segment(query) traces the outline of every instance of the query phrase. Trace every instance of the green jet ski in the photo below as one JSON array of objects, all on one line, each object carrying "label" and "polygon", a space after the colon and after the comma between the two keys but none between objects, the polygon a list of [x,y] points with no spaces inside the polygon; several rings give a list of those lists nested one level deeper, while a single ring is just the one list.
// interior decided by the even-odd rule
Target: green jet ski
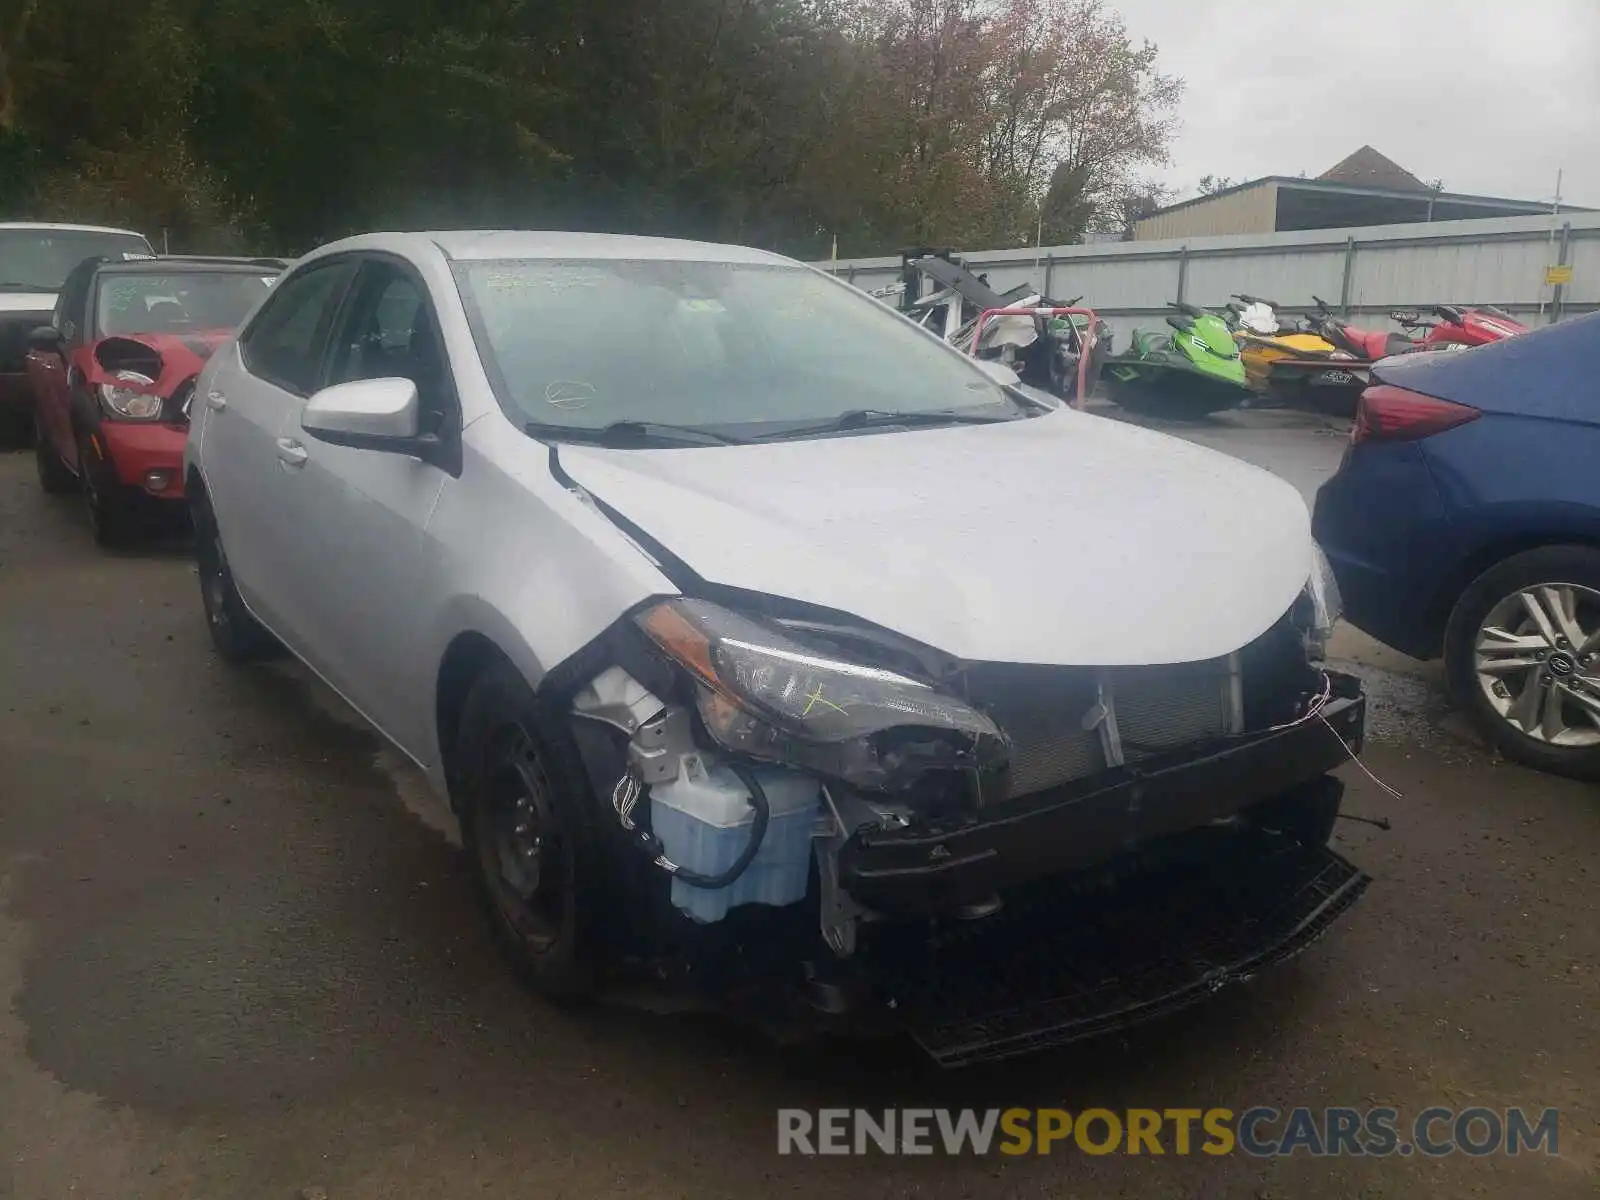
[{"label": "green jet ski", "polygon": [[1111,399],[1132,412],[1171,417],[1196,417],[1234,407],[1251,394],[1238,344],[1221,315],[1181,302],[1168,302],[1178,312],[1166,319],[1173,332],[1134,330],[1128,353],[1106,359],[1103,376]]}]

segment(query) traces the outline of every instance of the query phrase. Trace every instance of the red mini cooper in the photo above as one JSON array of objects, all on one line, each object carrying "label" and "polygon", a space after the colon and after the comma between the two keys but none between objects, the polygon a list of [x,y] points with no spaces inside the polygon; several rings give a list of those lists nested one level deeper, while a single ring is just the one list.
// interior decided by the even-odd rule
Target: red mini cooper
[{"label": "red mini cooper", "polygon": [[131,261],[92,257],[73,270],[60,291],[51,324],[33,331],[26,363],[35,395],[36,452],[40,485],[49,493],[81,489],[97,543],[109,547],[127,543],[152,518],[182,513],[183,483],[180,468],[195,380],[208,358],[266,294],[287,263],[278,259],[165,257]]}]

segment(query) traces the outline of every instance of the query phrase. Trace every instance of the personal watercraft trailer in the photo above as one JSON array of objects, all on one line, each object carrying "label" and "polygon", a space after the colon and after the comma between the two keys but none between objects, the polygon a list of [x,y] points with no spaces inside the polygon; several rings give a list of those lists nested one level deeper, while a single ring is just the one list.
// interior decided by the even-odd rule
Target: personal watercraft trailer
[{"label": "personal watercraft trailer", "polygon": [[901,281],[874,295],[898,298],[900,312],[963,350],[987,361],[995,361],[1014,370],[1023,381],[1081,407],[1098,382],[1104,362],[1113,349],[1113,332],[1088,309],[1077,307],[1082,296],[1063,302],[1046,297],[1028,282],[1001,294],[965,267],[954,253],[946,249],[919,248],[902,253]]}]

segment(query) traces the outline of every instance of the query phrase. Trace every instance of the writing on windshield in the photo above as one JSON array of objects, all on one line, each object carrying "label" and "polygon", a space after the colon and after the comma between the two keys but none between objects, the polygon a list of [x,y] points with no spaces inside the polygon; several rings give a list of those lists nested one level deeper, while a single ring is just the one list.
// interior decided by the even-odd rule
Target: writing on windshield
[{"label": "writing on windshield", "polygon": [[475,334],[502,403],[519,422],[593,429],[626,420],[707,428],[740,434],[829,420],[856,409],[921,412],[980,409],[1014,412],[1014,405],[998,386],[888,308],[807,268],[776,265],[663,260],[587,260],[464,263],[457,280],[474,313]]},{"label": "writing on windshield", "polygon": [[95,323],[99,336],[229,330],[237,327],[269,289],[272,279],[259,273],[229,272],[212,274],[189,272],[165,274],[152,272],[111,275],[100,280]]}]

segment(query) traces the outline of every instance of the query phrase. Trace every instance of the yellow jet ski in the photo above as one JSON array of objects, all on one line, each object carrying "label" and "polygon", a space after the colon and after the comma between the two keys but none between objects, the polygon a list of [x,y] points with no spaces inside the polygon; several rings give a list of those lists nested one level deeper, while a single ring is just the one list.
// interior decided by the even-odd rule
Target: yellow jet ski
[{"label": "yellow jet ski", "polygon": [[1232,315],[1232,333],[1240,348],[1248,385],[1259,394],[1275,396],[1285,402],[1336,413],[1353,412],[1357,398],[1370,381],[1365,363],[1312,331],[1281,315],[1275,302],[1237,293],[1227,309]]}]

